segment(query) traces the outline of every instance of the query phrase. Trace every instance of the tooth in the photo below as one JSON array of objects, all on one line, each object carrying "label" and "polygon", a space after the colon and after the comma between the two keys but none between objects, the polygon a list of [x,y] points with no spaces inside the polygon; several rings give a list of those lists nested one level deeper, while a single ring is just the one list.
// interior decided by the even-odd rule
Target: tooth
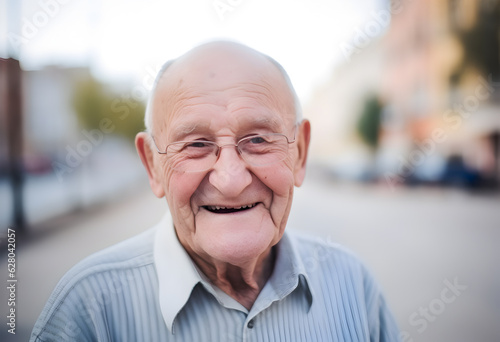
[{"label": "tooth", "polygon": [[243,207],[236,207],[233,209],[237,209],[238,210],[242,208]]},{"label": "tooth", "polygon": [[226,207],[220,207],[220,209],[226,209]]}]

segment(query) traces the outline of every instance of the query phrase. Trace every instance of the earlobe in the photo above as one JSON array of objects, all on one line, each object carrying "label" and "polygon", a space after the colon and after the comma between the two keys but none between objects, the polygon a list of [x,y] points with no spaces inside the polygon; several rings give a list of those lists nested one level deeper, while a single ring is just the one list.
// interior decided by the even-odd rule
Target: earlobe
[{"label": "earlobe", "polygon": [[295,165],[294,176],[294,183],[298,188],[302,184],[305,177],[307,159],[310,140],[310,122],[305,118],[301,123],[299,127],[299,131],[297,139],[297,145],[298,153]]},{"label": "earlobe", "polygon": [[165,197],[165,193],[162,186],[161,179],[155,167],[154,160],[154,153],[149,142],[150,137],[148,133],[144,132],[140,132],[136,135],[135,142],[136,148],[142,162],[146,170],[149,180],[150,186],[154,194],[159,198]]}]

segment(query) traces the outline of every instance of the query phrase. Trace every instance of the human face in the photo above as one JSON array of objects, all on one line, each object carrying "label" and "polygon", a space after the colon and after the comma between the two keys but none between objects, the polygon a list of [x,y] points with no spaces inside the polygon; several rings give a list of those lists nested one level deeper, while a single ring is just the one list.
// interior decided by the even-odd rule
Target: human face
[{"label": "human face", "polygon": [[[305,157],[297,145],[304,140],[301,136],[302,125],[297,134],[298,142],[289,145],[288,155],[284,160],[272,165],[256,167],[247,164],[233,147],[225,147],[220,150],[219,158],[213,168],[205,172],[180,172],[170,168],[168,156],[154,154],[156,180],[168,202],[178,237],[187,251],[210,263],[221,262],[241,266],[254,261],[268,252],[280,239],[284,231],[292,202],[294,184],[304,165]],[[295,116],[293,112],[293,100],[280,74],[269,63],[262,65],[263,61],[246,61],[244,66],[238,61],[218,55],[206,70],[197,65],[177,69],[182,76],[173,94],[171,87],[167,86],[158,90],[154,120],[156,144],[161,148],[172,142],[198,139],[214,141],[220,145],[234,144],[240,139],[254,134],[284,133],[291,141],[296,133]],[[232,208],[229,210],[214,210],[214,207]],[[205,63],[213,56],[204,54]],[[160,108],[168,108],[163,114]],[[175,78],[175,69],[170,77]],[[165,98],[170,99],[165,107]]]}]

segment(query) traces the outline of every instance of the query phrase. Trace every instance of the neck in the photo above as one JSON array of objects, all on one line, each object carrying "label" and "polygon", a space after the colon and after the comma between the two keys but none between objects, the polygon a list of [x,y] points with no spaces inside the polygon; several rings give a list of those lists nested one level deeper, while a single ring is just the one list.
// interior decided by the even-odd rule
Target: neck
[{"label": "neck", "polygon": [[250,310],[262,289],[273,272],[275,253],[273,248],[270,249],[256,259],[244,265],[236,266],[228,263],[211,260],[208,262],[196,255],[191,255],[192,258],[203,273],[208,277],[212,284],[216,286],[241,304],[247,309]]}]

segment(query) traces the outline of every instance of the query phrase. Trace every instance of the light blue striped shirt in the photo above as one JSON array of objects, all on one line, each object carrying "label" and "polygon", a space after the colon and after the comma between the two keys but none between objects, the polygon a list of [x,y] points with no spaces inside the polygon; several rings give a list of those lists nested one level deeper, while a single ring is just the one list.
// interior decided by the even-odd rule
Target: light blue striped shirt
[{"label": "light blue striped shirt", "polygon": [[31,341],[234,341],[399,341],[397,327],[375,282],[357,258],[338,245],[287,232],[276,246],[276,260],[273,273],[250,310],[210,283],[194,264],[178,241],[168,214],[159,224],[138,236],[95,254],[79,263],[62,278],[49,299],[32,332]]}]

